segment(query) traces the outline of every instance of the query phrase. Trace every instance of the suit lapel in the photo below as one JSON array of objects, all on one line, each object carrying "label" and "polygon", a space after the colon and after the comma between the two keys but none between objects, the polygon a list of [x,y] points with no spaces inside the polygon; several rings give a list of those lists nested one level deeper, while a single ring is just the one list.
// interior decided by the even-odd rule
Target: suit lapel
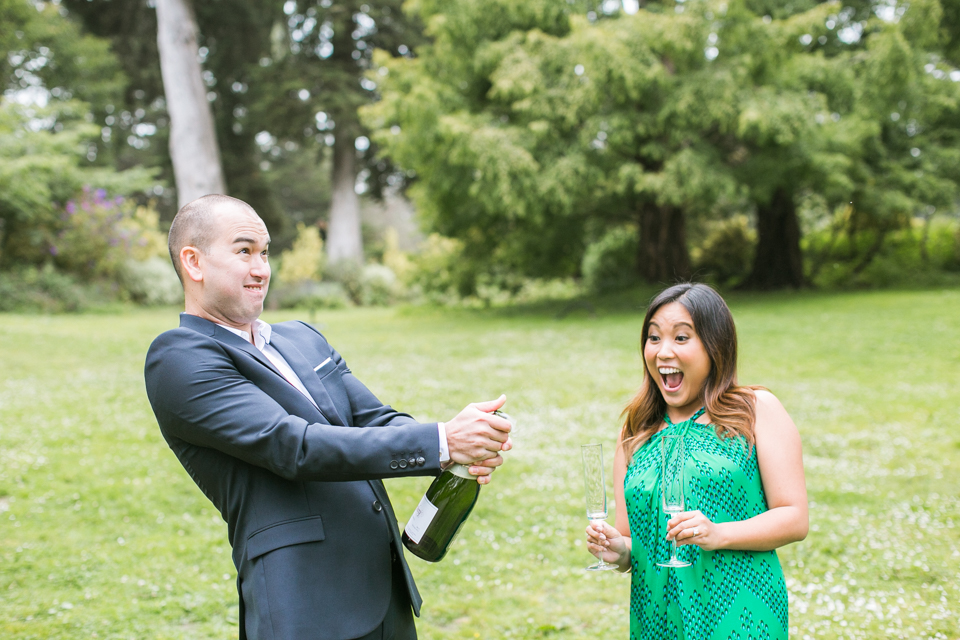
[{"label": "suit lapel", "polygon": [[324,415],[328,417],[332,423],[342,425],[346,424],[337,409],[332,399],[308,362],[294,344],[274,331],[271,335],[270,343],[283,357],[311,395]]},{"label": "suit lapel", "polygon": [[181,327],[189,328],[212,337],[235,348],[239,348],[282,378],[283,376],[262,352],[246,340],[217,324],[202,318],[185,313],[180,313]]}]

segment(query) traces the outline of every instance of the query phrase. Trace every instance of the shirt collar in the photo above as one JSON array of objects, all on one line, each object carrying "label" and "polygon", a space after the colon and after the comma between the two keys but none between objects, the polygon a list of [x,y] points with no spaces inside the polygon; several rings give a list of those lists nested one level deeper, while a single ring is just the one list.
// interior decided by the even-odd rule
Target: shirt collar
[{"label": "shirt collar", "polygon": [[[254,343],[257,349],[261,350],[270,343],[272,332],[272,326],[257,318],[252,325],[252,329],[255,336]],[[245,341],[250,343],[250,334],[245,331],[222,324],[216,323],[220,326],[239,336]]]}]

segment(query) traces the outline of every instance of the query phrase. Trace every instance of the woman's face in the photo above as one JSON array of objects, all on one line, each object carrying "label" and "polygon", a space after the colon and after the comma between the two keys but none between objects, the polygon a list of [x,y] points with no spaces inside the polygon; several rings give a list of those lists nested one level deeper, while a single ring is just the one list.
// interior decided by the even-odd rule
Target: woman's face
[{"label": "woman's face", "polygon": [[648,336],[643,348],[644,358],[648,372],[659,388],[668,406],[677,411],[670,411],[672,417],[675,413],[680,419],[702,407],[702,391],[711,368],[710,359],[696,332],[691,316],[681,304],[674,302],[663,306],[654,314],[648,328]]}]

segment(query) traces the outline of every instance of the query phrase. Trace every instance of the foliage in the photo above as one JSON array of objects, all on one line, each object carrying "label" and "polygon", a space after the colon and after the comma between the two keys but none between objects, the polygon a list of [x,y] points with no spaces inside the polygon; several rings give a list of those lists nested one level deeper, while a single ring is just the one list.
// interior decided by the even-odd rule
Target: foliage
[{"label": "foliage", "polygon": [[632,226],[622,226],[609,229],[599,240],[587,246],[584,255],[581,269],[584,283],[588,290],[600,293],[625,288],[635,281],[634,263],[637,253],[637,229]]},{"label": "foliage", "polygon": [[400,249],[399,244],[399,235],[396,229],[392,227],[388,227],[384,232],[383,243],[384,247],[382,255],[382,263],[393,271],[401,285],[406,286],[409,284],[415,267],[408,254]]},{"label": "foliage", "polygon": [[340,309],[353,305],[345,288],[337,282],[302,281],[296,284],[290,285],[281,284],[278,288],[271,288],[270,299],[270,305],[279,308],[288,309],[292,308],[307,309],[312,313],[320,309]]},{"label": "foliage", "polygon": [[469,295],[474,289],[473,274],[466,270],[466,264],[462,257],[463,251],[463,242],[434,233],[428,236],[417,254],[410,257],[415,267],[409,277],[409,285],[419,291],[429,299],[437,301]]},{"label": "foliage", "polygon": [[[138,167],[121,173],[108,169],[92,167],[86,157],[86,142],[97,131],[83,120],[86,106],[77,102],[54,103],[47,107],[22,106],[4,97],[0,101],[0,268],[7,269],[17,265],[42,264],[55,252],[59,261],[79,267],[79,263],[55,247],[60,233],[68,234],[67,242],[84,242],[78,237],[86,232],[70,221],[71,216],[67,208],[76,208],[77,204],[65,205],[87,185],[96,185],[106,191],[125,196],[150,189],[153,172]],[[123,217],[141,234],[136,240],[145,239],[149,250],[152,240],[146,235],[148,226],[156,223],[155,218],[147,220],[137,213],[132,201],[123,206]],[[81,217],[100,216],[99,224],[106,224],[105,202],[97,202],[87,193],[80,202]],[[86,252],[81,261],[97,258]],[[91,274],[85,261],[82,276]],[[109,232],[102,240],[118,239]],[[88,235],[87,240],[98,241]]]},{"label": "foliage", "polygon": [[183,291],[182,286],[168,257],[155,256],[142,260],[126,260],[119,272],[119,282],[124,291],[134,303],[146,306],[171,305],[182,303],[183,299]]},{"label": "foliage", "polygon": [[[868,247],[849,246],[849,237],[829,238],[830,230],[826,229],[812,233],[808,240],[809,245],[831,245],[832,253],[824,258],[814,273],[814,284],[826,288],[868,288],[889,287],[948,286],[959,281],[956,272],[960,270],[960,226],[955,219],[933,218],[927,220],[914,219],[909,227],[889,233],[884,244],[868,265],[842,259],[844,255],[863,253]],[[855,239],[865,244],[870,241],[862,235]]]},{"label": "foliage", "polygon": [[319,231],[315,226],[308,227],[301,222],[297,226],[297,235],[292,248],[280,254],[279,265],[276,274],[280,282],[292,285],[298,285],[305,282],[317,282],[322,278],[324,264],[323,243]]},{"label": "foliage", "polygon": [[[585,248],[606,229],[638,222],[642,243],[654,242],[652,255],[667,253],[655,241],[664,225],[654,219],[678,210],[688,223],[704,225],[747,210],[757,217],[759,245],[750,281],[759,285],[764,270],[783,269],[767,282],[775,286],[801,279],[800,242],[794,206],[806,190],[822,194],[831,209],[854,202],[856,224],[848,232],[878,238],[905,226],[914,213],[928,207],[954,209],[960,181],[956,156],[960,134],[960,85],[950,77],[959,72],[938,54],[938,27],[951,23],[936,0],[901,5],[890,17],[884,3],[792,3],[699,1],[650,3],[634,15],[578,16],[576,4],[533,2],[516,9],[498,2],[415,2],[432,40],[417,50],[417,58],[374,57],[382,101],[361,111],[385,154],[418,176],[410,192],[430,230],[465,241],[464,256],[482,270],[492,254],[505,256],[508,270],[539,275],[576,275]],[[682,226],[668,233],[680,266],[685,243]],[[868,262],[876,252],[870,245],[856,260]],[[777,264],[777,256],[797,257],[788,264]]]},{"label": "foliage", "polygon": [[706,279],[716,283],[722,287],[732,287],[741,282],[750,272],[753,250],[756,240],[756,232],[750,228],[748,217],[742,215],[736,215],[729,218],[712,222],[708,227],[707,233],[701,244],[695,248],[692,254],[697,279]]},{"label": "foliage", "polygon": [[386,265],[373,263],[363,267],[361,278],[360,300],[362,304],[368,306],[386,306],[397,300],[403,294],[395,273]]},{"label": "foliage", "polygon": [[[0,593],[0,636],[7,638],[235,638],[238,595],[225,524],[164,443],[142,389],[142,355],[153,337],[177,324],[173,309],[112,316],[0,317],[0,370],[6,372],[0,390]],[[959,340],[954,321],[960,314],[960,290],[729,297],[740,335],[740,381],[767,386],[780,398],[801,431],[812,527],[807,540],[779,549],[790,596],[790,638],[858,639],[960,637],[960,559],[953,553],[960,543],[960,498],[947,488],[960,484],[960,451],[954,411],[960,400]],[[467,403],[507,393],[507,410],[520,426],[513,449],[481,497],[446,559],[436,564],[409,560],[425,604],[417,632],[423,640],[625,638],[628,634],[629,576],[588,574],[579,444],[600,441],[611,464],[620,409],[635,390],[642,366],[637,349],[640,297],[635,293],[620,307],[599,306],[596,318],[524,312],[359,308],[318,314],[324,332],[357,376],[382,400],[425,421],[447,419]],[[407,478],[386,483],[397,514],[403,522],[414,510],[431,479]],[[301,318],[299,313],[277,312],[264,317],[269,323]],[[926,340],[916,340],[916,327],[924,327]]]},{"label": "foliage", "polygon": [[87,297],[81,285],[75,278],[57,271],[50,263],[40,268],[28,267],[4,272],[0,282],[0,311],[35,312],[57,313],[82,311],[85,307]]},{"label": "foliage", "polygon": [[63,271],[76,274],[88,280],[100,278],[116,279],[129,261],[142,261],[155,257],[164,258],[167,254],[166,237],[158,230],[158,215],[155,210],[119,196],[110,198],[105,189],[94,189],[84,186],[79,199],[66,201],[58,230],[52,238],[49,250],[55,264]]},{"label": "foliage", "polygon": [[338,283],[347,294],[350,300],[356,304],[361,304],[362,280],[362,276],[363,266],[352,260],[341,260],[328,265],[326,270],[327,278],[334,283]]}]

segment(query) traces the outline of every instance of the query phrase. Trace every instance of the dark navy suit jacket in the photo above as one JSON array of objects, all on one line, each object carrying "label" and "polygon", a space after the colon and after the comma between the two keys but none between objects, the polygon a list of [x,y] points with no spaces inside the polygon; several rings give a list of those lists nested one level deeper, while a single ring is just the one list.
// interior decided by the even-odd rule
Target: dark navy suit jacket
[{"label": "dark navy suit jacket", "polygon": [[396,519],[381,478],[438,474],[440,469],[437,423],[422,424],[382,403],[352,374],[340,356],[313,327],[296,321],[272,325],[271,342],[302,381],[317,406],[291,385],[256,347],[215,323],[183,313],[180,327],[160,335],[149,348],[145,367],[146,391],[165,439],[188,473],[227,521],[241,600],[240,637],[252,640],[295,639],[341,640],[365,635],[383,621],[391,595],[391,544],[395,548],[416,614],[422,602],[404,558]]}]

